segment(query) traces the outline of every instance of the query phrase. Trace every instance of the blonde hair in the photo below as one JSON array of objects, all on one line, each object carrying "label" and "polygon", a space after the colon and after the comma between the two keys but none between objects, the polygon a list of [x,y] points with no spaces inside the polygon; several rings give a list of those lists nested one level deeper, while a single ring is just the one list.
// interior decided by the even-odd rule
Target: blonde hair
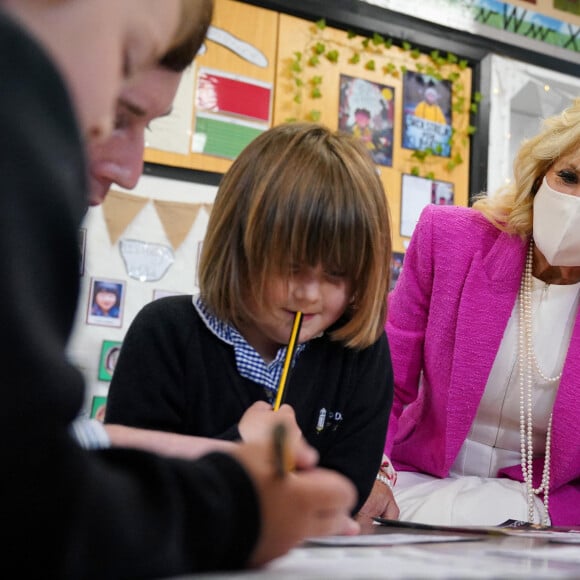
[{"label": "blonde hair", "polygon": [[293,123],[280,125],[261,134],[239,155],[221,182],[210,218],[200,261],[199,280],[202,299],[216,316],[235,325],[248,321],[245,297],[251,296],[261,304],[270,275],[290,276],[292,264],[321,265],[330,270],[343,272],[352,283],[353,301],[345,314],[347,321],[330,335],[333,340],[342,341],[350,348],[363,348],[375,342],[384,330],[391,250],[390,220],[385,192],[369,153],[359,141],[350,135],[333,132],[320,125],[308,123]]},{"label": "blonde hair", "polygon": [[533,198],[544,176],[557,159],[580,149],[580,98],[576,98],[572,105],[560,114],[544,120],[542,131],[534,137],[523,142],[514,161],[514,181],[491,196],[480,196],[472,206],[480,212],[499,229],[525,238],[531,235],[533,224]]}]

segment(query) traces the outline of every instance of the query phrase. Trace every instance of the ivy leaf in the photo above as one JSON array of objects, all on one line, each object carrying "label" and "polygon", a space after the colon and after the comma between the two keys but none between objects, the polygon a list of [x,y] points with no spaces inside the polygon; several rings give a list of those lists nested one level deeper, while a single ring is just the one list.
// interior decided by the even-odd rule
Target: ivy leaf
[{"label": "ivy leaf", "polygon": [[420,175],[420,171],[419,167],[415,166],[411,168],[411,175],[415,176],[419,176]]},{"label": "ivy leaf", "polygon": [[315,23],[316,27],[320,30],[324,30],[326,27],[326,23],[325,19],[320,19]]},{"label": "ivy leaf", "polygon": [[431,171],[426,174],[425,177],[430,180],[435,180],[435,176],[434,172]]},{"label": "ivy leaf", "polygon": [[295,103],[300,104],[302,103],[302,97],[300,93],[298,93],[294,96],[293,100]]},{"label": "ivy leaf", "polygon": [[389,38],[390,39],[385,39],[383,43],[385,48],[387,49],[391,48],[393,44],[393,40]]},{"label": "ivy leaf", "polygon": [[406,41],[403,41],[401,46],[404,51],[408,51],[412,48],[410,43]]},{"label": "ivy leaf", "polygon": [[295,57],[296,61],[300,61],[302,57],[302,53],[303,52],[297,51],[293,53]]},{"label": "ivy leaf", "polygon": [[364,49],[367,49],[369,44],[370,40],[369,38],[365,38],[361,43]]},{"label": "ivy leaf", "polygon": [[300,77],[295,77],[294,80],[297,87],[299,87],[303,86],[304,82],[303,81]]},{"label": "ivy leaf", "polygon": [[458,61],[458,57],[454,54],[448,52],[447,55],[447,62],[450,64],[456,64]]},{"label": "ivy leaf", "polygon": [[374,71],[376,68],[375,61],[371,59],[365,65],[365,69],[367,70]]},{"label": "ivy leaf", "polygon": [[483,95],[479,92],[475,92],[473,96],[473,100],[477,103],[480,103],[483,97]]},{"label": "ivy leaf", "polygon": [[413,49],[410,53],[410,57],[415,60],[417,60],[421,55],[421,53],[419,49]]},{"label": "ivy leaf", "polygon": [[351,64],[358,64],[360,61],[360,54],[358,53],[354,53],[348,62]]},{"label": "ivy leaf", "polygon": [[471,125],[470,124],[467,128],[467,131],[466,131],[468,135],[472,135],[476,133],[477,129],[475,126]]},{"label": "ivy leaf", "polygon": [[303,69],[302,68],[299,62],[295,61],[293,61],[291,65],[291,68],[292,72],[301,73]]},{"label": "ivy leaf", "polygon": [[436,61],[439,57],[439,51],[437,50],[433,50],[432,52],[431,50],[430,56],[433,61]]},{"label": "ivy leaf", "polygon": [[317,55],[323,54],[325,51],[325,45],[321,42],[317,42],[313,48],[313,52]]},{"label": "ivy leaf", "polygon": [[467,68],[468,64],[467,60],[463,59],[459,61],[458,65],[461,70],[465,70]]},{"label": "ivy leaf", "polygon": [[313,122],[317,122],[320,120],[321,116],[321,112],[317,110],[311,110],[308,115],[310,120]]},{"label": "ivy leaf", "polygon": [[339,54],[338,50],[334,49],[334,50],[329,51],[326,53],[326,57],[330,62],[334,63],[338,62]]},{"label": "ivy leaf", "polygon": [[316,76],[315,76],[310,79],[310,83],[314,86],[318,86],[322,84],[323,78],[322,76],[318,75]]},{"label": "ivy leaf", "polygon": [[350,39],[354,38],[358,35],[354,32],[349,30],[348,32],[347,30],[347,38]]},{"label": "ivy leaf", "polygon": [[475,114],[478,110],[478,104],[474,102],[470,106],[470,111]]},{"label": "ivy leaf", "polygon": [[374,34],[373,32],[372,43],[376,46],[383,44],[384,44],[385,39],[379,34],[375,32]]},{"label": "ivy leaf", "polygon": [[317,86],[312,87],[311,96],[314,99],[318,99],[322,97],[322,94],[319,87]]},{"label": "ivy leaf", "polygon": [[320,61],[317,55],[312,55],[308,61],[308,65],[314,67],[318,65]]}]

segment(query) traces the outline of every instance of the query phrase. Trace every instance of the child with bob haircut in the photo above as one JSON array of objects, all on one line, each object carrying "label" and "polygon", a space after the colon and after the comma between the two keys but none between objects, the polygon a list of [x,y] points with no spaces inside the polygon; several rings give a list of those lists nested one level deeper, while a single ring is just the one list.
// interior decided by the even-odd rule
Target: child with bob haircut
[{"label": "child with bob haircut", "polygon": [[[303,436],[320,453],[320,465],[343,473],[355,483],[359,496],[356,512],[369,494],[380,463],[391,403],[393,383],[389,349],[384,329],[391,249],[388,206],[383,188],[369,153],[355,138],[309,122],[276,126],[259,136],[240,154],[221,182],[209,222],[199,267],[200,295],[173,296],[151,302],[138,314],[125,338],[109,392],[106,422],[208,438],[249,441],[261,436],[283,415],[294,437]],[[296,311],[304,313],[294,367],[285,390],[285,403],[277,413],[272,408]]]}]

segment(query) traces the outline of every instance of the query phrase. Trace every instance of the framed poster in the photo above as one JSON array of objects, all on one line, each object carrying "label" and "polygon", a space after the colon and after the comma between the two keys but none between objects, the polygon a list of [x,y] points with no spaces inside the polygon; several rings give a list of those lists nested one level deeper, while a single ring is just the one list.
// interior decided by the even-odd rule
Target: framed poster
[{"label": "framed poster", "polygon": [[376,164],[392,167],[393,157],[394,97],[394,88],[389,86],[362,79],[340,74],[340,80],[338,129],[353,134],[362,141],[371,154]]}]

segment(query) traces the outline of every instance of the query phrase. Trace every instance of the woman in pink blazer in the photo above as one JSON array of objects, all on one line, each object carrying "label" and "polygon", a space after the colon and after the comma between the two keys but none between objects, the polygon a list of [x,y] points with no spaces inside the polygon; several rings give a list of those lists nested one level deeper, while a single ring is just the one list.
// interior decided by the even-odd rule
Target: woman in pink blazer
[{"label": "woman in pink blazer", "polygon": [[561,115],[547,120],[541,133],[523,144],[514,163],[515,181],[493,196],[483,197],[471,208],[429,206],[422,212],[407,252],[401,276],[390,298],[386,329],[390,343],[395,381],[395,394],[385,449],[398,476],[379,477],[362,513],[395,517],[428,523],[497,525],[511,518],[546,525],[580,525],[580,317],[577,312],[580,289],[580,98]]}]

